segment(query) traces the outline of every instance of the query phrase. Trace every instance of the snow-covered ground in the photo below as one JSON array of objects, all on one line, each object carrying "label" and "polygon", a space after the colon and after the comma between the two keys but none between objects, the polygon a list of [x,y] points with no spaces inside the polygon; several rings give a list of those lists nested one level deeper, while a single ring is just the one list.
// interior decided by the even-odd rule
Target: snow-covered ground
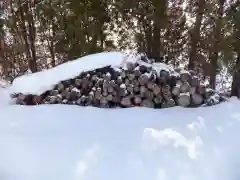
[{"label": "snow-covered ground", "polygon": [[[18,106],[9,104],[9,92],[22,90],[38,92],[48,86],[41,87],[41,79],[46,81],[45,76],[41,77],[37,75],[42,73],[19,78],[12,87],[0,90],[0,167],[0,180],[132,180],[136,179],[141,180],[236,180],[240,179],[239,167],[240,163],[240,141],[238,135],[240,128],[240,101],[234,98],[222,104],[210,107],[191,109],[176,107],[168,109],[157,110],[144,108],[118,109],[104,109],[63,105]],[[49,75],[48,82],[54,82]],[[38,80],[33,88],[34,80]]]},{"label": "snow-covered ground", "polygon": [[62,105],[47,105],[31,107],[15,106],[8,106],[0,107],[0,180],[105,180],[130,180],[135,179],[144,180],[236,180],[240,178],[239,170],[240,160],[240,142],[238,138],[240,127],[240,102],[235,98],[230,101],[213,107],[193,109],[175,108],[160,110],[141,108],[107,110],[88,107],[82,107]]}]

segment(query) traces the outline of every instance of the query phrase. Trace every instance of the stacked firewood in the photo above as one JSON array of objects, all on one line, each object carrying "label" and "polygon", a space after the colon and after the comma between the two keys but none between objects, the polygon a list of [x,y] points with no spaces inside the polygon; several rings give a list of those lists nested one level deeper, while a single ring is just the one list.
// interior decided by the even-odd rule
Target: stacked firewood
[{"label": "stacked firewood", "polygon": [[201,83],[197,75],[193,70],[189,72],[181,69],[177,69],[173,71],[164,70],[158,70],[151,65],[137,62],[128,62],[125,68],[116,68],[106,67],[92,71],[82,73],[75,78],[60,82],[51,90],[48,91],[39,96],[33,95],[16,94],[16,104],[26,105],[47,104],[67,104],[83,106],[92,106],[104,108],[129,107],[139,106],[153,108],[164,108],[176,106],[189,107],[196,107],[204,105],[210,105],[218,103],[223,99],[220,96]]}]

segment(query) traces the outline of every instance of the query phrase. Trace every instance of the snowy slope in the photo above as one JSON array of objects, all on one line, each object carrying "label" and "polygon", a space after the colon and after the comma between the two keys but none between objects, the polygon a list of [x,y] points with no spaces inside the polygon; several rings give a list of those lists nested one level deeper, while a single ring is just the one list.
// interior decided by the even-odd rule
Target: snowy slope
[{"label": "snowy slope", "polygon": [[232,180],[240,178],[238,167],[240,163],[240,143],[238,136],[240,125],[240,102],[234,98],[230,101],[213,107],[192,109],[176,108],[157,110],[141,108],[107,110],[88,107],[82,107],[62,105],[46,105],[30,107],[16,106],[6,106],[0,108],[0,180],[105,180],[131,180],[135,179],[142,180]]}]

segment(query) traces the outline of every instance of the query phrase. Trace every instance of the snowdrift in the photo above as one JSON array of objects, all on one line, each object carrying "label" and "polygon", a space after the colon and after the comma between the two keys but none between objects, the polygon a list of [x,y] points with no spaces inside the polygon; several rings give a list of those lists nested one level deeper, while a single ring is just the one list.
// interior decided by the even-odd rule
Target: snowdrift
[{"label": "snowdrift", "polygon": [[228,102],[212,107],[193,109],[175,108],[160,110],[142,108],[120,109],[101,109],[90,107],[83,107],[60,105],[26,106],[8,106],[0,108],[0,180],[7,180],[121,180],[130,180],[134,179],[145,180],[232,180],[240,178],[238,169],[240,161],[238,136],[240,125],[240,102],[234,98]]}]

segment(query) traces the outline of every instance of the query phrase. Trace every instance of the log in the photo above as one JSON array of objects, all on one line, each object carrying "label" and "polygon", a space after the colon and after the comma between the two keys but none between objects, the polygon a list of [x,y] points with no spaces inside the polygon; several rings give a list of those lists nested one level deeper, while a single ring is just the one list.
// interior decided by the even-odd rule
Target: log
[{"label": "log", "polygon": [[68,103],[66,104],[71,105],[76,105],[76,101],[68,101]]},{"label": "log", "polygon": [[[32,97],[32,101],[34,104],[35,105],[41,104],[42,98],[43,97],[39,96],[36,95]],[[59,101],[59,103],[60,103],[60,102]]]},{"label": "log", "polygon": [[165,70],[161,70],[159,73],[161,78],[162,77],[165,79],[167,79],[168,76],[169,78],[170,74],[169,72]]},{"label": "log", "polygon": [[176,106],[176,105],[175,101],[171,98],[167,99],[169,100],[165,100],[162,102],[162,106],[160,107],[164,108],[168,108]]},{"label": "log", "polygon": [[153,69],[151,65],[150,65],[148,66],[147,67],[147,73],[151,73],[151,72]]},{"label": "log", "polygon": [[180,85],[176,85],[176,86],[172,88],[172,94],[176,97],[178,97],[180,95],[181,91]]},{"label": "log", "polygon": [[103,79],[101,78],[99,78],[96,83],[95,86],[97,88],[102,86],[103,84]]},{"label": "log", "polygon": [[111,94],[114,96],[117,96],[118,95],[117,88],[118,88],[117,86]]},{"label": "log", "polygon": [[147,88],[144,86],[140,86],[140,96],[143,97],[141,98],[146,97]]},{"label": "log", "polygon": [[16,99],[15,103],[19,105],[26,105],[26,101],[25,103],[24,99],[22,99],[16,98]]},{"label": "log", "polygon": [[205,85],[201,84],[197,87],[197,92],[202,95],[204,95],[206,91],[206,89]]},{"label": "log", "polygon": [[111,75],[108,71],[105,75],[104,80],[108,81],[108,83],[111,79]]},{"label": "log", "polygon": [[160,92],[161,94],[161,88],[156,84],[155,83],[152,90],[154,95],[157,96]]},{"label": "log", "polygon": [[119,88],[118,89],[119,96],[122,97],[126,96],[128,92],[127,93],[126,85],[125,84],[121,84]]},{"label": "log", "polygon": [[192,76],[191,86],[196,87],[198,87],[200,85],[200,81],[198,77],[196,76]]},{"label": "log", "polygon": [[152,101],[154,99],[154,95],[152,91],[148,90],[147,89],[145,96],[147,99]]},{"label": "log", "polygon": [[58,83],[60,84],[57,84],[56,89],[60,92],[62,92],[64,89],[64,85],[62,83]]},{"label": "log", "polygon": [[123,97],[121,101],[121,105],[123,105],[125,107],[132,107],[133,106],[131,100],[131,98],[129,97]]},{"label": "log", "polygon": [[97,89],[94,96],[95,96],[96,99],[100,101],[103,95],[102,94],[102,89],[101,88],[97,88]]},{"label": "log", "polygon": [[136,79],[135,78],[132,82],[132,84],[135,88],[135,86],[139,86],[140,85],[138,80]]},{"label": "log", "polygon": [[63,99],[62,102],[62,104],[67,104],[68,102],[68,100],[67,99]]},{"label": "log", "polygon": [[78,98],[79,97],[81,96],[81,92],[80,89],[79,89],[75,87],[74,88],[70,90],[70,95],[73,95]]},{"label": "log", "polygon": [[87,78],[83,78],[82,81],[81,86],[83,89],[87,89],[87,88],[89,85],[89,80]]},{"label": "log", "polygon": [[109,94],[110,93],[113,93],[114,91],[114,87],[111,85],[110,85],[107,90]]},{"label": "log", "polygon": [[91,76],[92,75],[88,72],[85,77],[86,77],[87,80],[90,80]]},{"label": "log", "polygon": [[180,80],[177,80],[176,83],[176,87],[177,85],[180,86],[184,83]]},{"label": "log", "polygon": [[108,102],[109,101],[113,101],[113,95],[112,94],[108,94],[106,98]]},{"label": "log", "polygon": [[141,105],[143,107],[150,108],[154,108],[154,104],[151,100],[145,99],[143,99]]},{"label": "log", "polygon": [[136,78],[134,74],[130,73],[129,73],[127,77],[128,77],[129,81],[131,82]]},{"label": "log", "polygon": [[140,85],[144,85],[147,84],[148,80],[149,80],[149,76],[145,73],[146,74],[142,74],[138,79]]},{"label": "log", "polygon": [[101,106],[105,107],[108,103],[108,101],[106,97],[102,97],[100,101],[100,106]]},{"label": "log", "polygon": [[217,94],[215,94],[213,95],[207,99],[206,100],[206,104],[209,106],[215,105],[220,103],[220,96]]},{"label": "log", "polygon": [[68,88],[65,89],[65,90],[61,92],[61,94],[64,99],[68,99],[70,96],[70,92]]},{"label": "log", "polygon": [[131,84],[130,83],[127,87],[127,91],[130,93],[133,93],[134,91],[134,86]]},{"label": "log", "polygon": [[180,68],[175,68],[174,70],[175,72],[180,74],[180,73],[182,69]]},{"label": "log", "polygon": [[85,102],[87,101],[87,96],[83,95],[77,100],[76,104],[79,105],[85,106]]},{"label": "log", "polygon": [[113,98],[112,102],[119,105],[120,103],[120,97],[118,96],[113,96]]},{"label": "log", "polygon": [[129,86],[130,82],[129,79],[126,78],[124,82],[125,85],[128,86]]},{"label": "log", "polygon": [[197,106],[202,104],[203,102],[203,96],[199,94],[195,93],[191,95],[192,102],[193,106]]},{"label": "log", "polygon": [[96,87],[92,87],[92,89],[90,89],[94,92],[98,89]]},{"label": "log", "polygon": [[128,70],[130,71],[134,70],[134,69],[136,66],[136,64],[132,62],[127,62],[126,65]]},{"label": "log", "polygon": [[108,92],[104,90],[103,89],[102,95],[103,97],[107,97],[108,96]]},{"label": "log", "polygon": [[181,93],[184,93],[189,92],[190,88],[190,84],[188,82],[184,82],[180,87]]},{"label": "log", "polygon": [[92,91],[90,91],[88,97],[88,98],[90,101],[94,101],[95,97],[94,94],[96,94]]},{"label": "log", "polygon": [[88,106],[93,106],[93,105],[92,101],[89,97],[88,95],[85,101],[85,104],[83,105]]},{"label": "log", "polygon": [[147,83],[147,87],[149,90],[153,90],[156,84],[154,82],[150,81],[148,82]]},{"label": "log", "polygon": [[142,103],[142,98],[139,96],[135,96],[134,99],[134,104],[139,105]]},{"label": "log", "polygon": [[116,83],[120,85],[121,84],[123,83],[123,80],[122,76],[118,76],[116,82]]},{"label": "log", "polygon": [[68,88],[71,84],[70,80],[67,80],[65,81],[60,82],[64,85],[64,88]]},{"label": "log", "polygon": [[107,92],[109,87],[110,86],[109,81],[104,80],[102,88],[104,92]]},{"label": "log", "polygon": [[162,88],[162,92],[164,99],[168,100],[171,96],[171,89],[169,85],[164,85]]},{"label": "log", "polygon": [[56,96],[49,96],[49,102],[50,104],[54,104],[57,103],[57,99]]},{"label": "log", "polygon": [[91,77],[91,81],[96,82],[98,82],[96,81],[100,78],[96,75],[94,75]]},{"label": "log", "polygon": [[121,75],[122,79],[126,78],[126,71],[122,71],[121,73],[120,71],[120,77]]},{"label": "log", "polygon": [[183,69],[180,73],[180,78],[182,82],[186,82],[190,83],[191,81],[191,75],[188,71],[184,70]]},{"label": "log", "polygon": [[91,89],[94,85],[94,82],[93,81],[89,81],[89,83],[87,89]]},{"label": "log", "polygon": [[162,103],[162,97],[160,96],[156,96],[158,97],[155,97],[153,101],[154,101],[154,103],[158,105]]},{"label": "log", "polygon": [[139,71],[139,67],[136,67],[133,72],[135,76],[136,77],[140,77],[142,74],[140,70]]},{"label": "log", "polygon": [[206,90],[205,88],[205,94],[204,94],[207,99],[208,99],[212,96],[214,96],[216,92],[212,89],[211,88],[207,88]]},{"label": "log", "polygon": [[197,73],[195,71],[191,70],[189,70],[189,72],[192,77],[197,75]]},{"label": "log", "polygon": [[77,78],[76,80],[75,78],[75,83],[76,87],[80,87],[82,83],[82,80]]},{"label": "log", "polygon": [[117,84],[116,84],[115,80],[111,80],[109,83],[111,87],[116,88]]},{"label": "log", "polygon": [[51,96],[57,96],[59,93],[59,91],[57,90],[51,90],[50,93]]},{"label": "log", "polygon": [[151,81],[155,82],[157,80],[158,76],[158,74],[156,70],[152,70],[151,75],[150,77]]},{"label": "log", "polygon": [[148,72],[148,68],[147,67],[143,65],[139,65],[138,68],[139,66],[139,72],[140,70],[141,74],[143,74],[147,72]]},{"label": "log", "polygon": [[177,100],[177,104],[180,106],[184,107],[188,107],[189,106],[191,102],[190,93],[181,93],[178,98]]},{"label": "log", "polygon": [[60,104],[62,102],[63,98],[61,95],[62,94],[58,94],[56,97],[56,103]]},{"label": "log", "polygon": [[189,94],[190,92],[190,95],[196,94],[197,92],[197,88],[195,87],[190,87]]},{"label": "log", "polygon": [[20,93],[17,95],[17,99],[22,100],[20,101],[24,101],[26,97],[24,94]]},{"label": "log", "polygon": [[140,86],[134,86],[134,93],[138,94],[140,91]]}]

